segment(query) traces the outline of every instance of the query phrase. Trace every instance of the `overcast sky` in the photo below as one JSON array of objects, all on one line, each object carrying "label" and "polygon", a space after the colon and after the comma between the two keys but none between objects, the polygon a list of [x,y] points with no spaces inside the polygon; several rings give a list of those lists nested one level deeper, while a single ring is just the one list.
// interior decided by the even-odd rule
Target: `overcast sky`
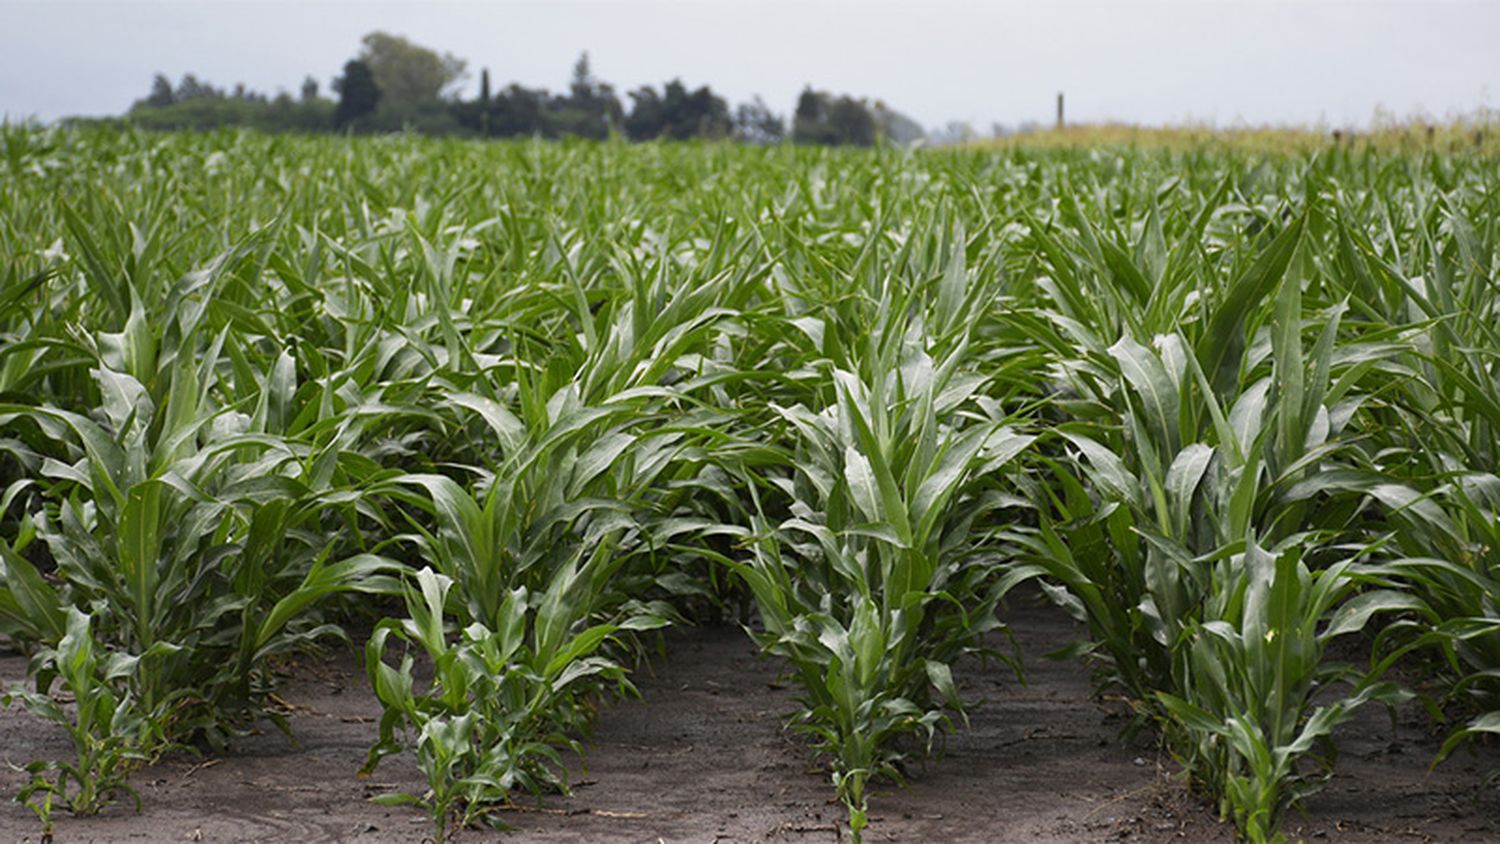
[{"label": "overcast sky", "polygon": [[510,81],[561,90],[579,51],[589,50],[596,74],[621,91],[679,76],[692,85],[707,83],[734,102],[760,93],[777,111],[790,112],[803,85],[879,98],[930,127],[961,119],[985,130],[994,122],[1050,121],[1056,92],[1066,91],[1069,119],[1167,123],[1206,121],[1217,123],[1367,124],[1379,106],[1394,114],[1442,117],[1500,106],[1500,0],[1114,0],[1110,2],[965,2],[961,0],[653,0],[490,2],[361,2],[357,0],[112,0],[0,0],[0,114],[10,117],[118,114],[147,92],[153,73],[194,74],[222,87],[242,82],[259,91],[296,90],[307,73],[326,87],[368,31],[383,29],[469,60],[473,91],[480,67],[489,67],[497,89]]}]

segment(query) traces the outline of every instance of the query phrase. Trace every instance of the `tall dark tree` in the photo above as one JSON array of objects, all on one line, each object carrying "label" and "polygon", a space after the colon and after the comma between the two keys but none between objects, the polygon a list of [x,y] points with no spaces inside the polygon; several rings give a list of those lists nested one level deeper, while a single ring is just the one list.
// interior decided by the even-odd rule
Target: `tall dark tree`
[{"label": "tall dark tree", "polygon": [[589,53],[585,51],[580,54],[573,68],[570,84],[570,95],[576,101],[588,100],[593,96],[595,80],[592,74]]},{"label": "tall dark tree", "polygon": [[824,119],[823,114],[826,105],[827,95],[813,90],[809,85],[800,93],[794,114],[793,135],[798,142],[818,142],[811,136],[816,134]]},{"label": "tall dark tree", "polygon": [[652,86],[643,86],[628,95],[632,102],[630,112],[624,119],[624,128],[627,135],[631,140],[649,140],[660,136],[664,122],[662,98]]},{"label": "tall dark tree", "polygon": [[757,94],[751,102],[739,105],[735,115],[735,137],[739,140],[750,143],[759,144],[777,143],[783,140],[785,133],[785,125],[781,116],[772,111]]},{"label": "tall dark tree", "polygon": [[175,93],[175,101],[182,102],[200,99],[222,98],[225,94],[208,82],[200,81],[194,74],[185,74],[179,83]]},{"label": "tall dark tree", "polygon": [[832,143],[863,146],[869,146],[875,143],[877,126],[874,116],[863,101],[847,96],[842,96],[833,102],[828,110],[827,119],[831,131]]},{"label": "tall dark tree", "polygon": [[648,85],[630,94],[633,104],[632,111],[625,121],[627,136],[638,140],[661,138],[682,140],[692,138],[720,138],[729,136],[734,128],[727,103],[706,85],[690,92],[679,78],[666,83],[661,95]]},{"label": "tall dark tree", "polygon": [[335,80],[333,87],[340,95],[335,117],[335,124],[341,128],[351,125],[356,121],[373,113],[379,104],[381,94],[369,65],[360,60],[350,60],[344,67],[344,75]]},{"label": "tall dark tree", "polygon": [[172,105],[176,100],[172,84],[164,74],[158,73],[153,78],[150,94],[144,101],[146,105],[154,107],[164,107]]},{"label": "tall dark tree", "polygon": [[800,96],[793,123],[793,140],[798,143],[832,145],[842,144],[869,145],[874,144],[877,134],[877,120],[863,100],[843,95],[836,99],[827,93],[806,88]]},{"label": "tall dark tree", "polygon": [[551,133],[547,112],[550,97],[545,90],[525,88],[516,84],[512,84],[496,95],[486,112],[488,132],[499,137],[512,137]]},{"label": "tall dark tree", "polygon": [[674,138],[705,138],[716,139],[728,137],[732,130],[732,122],[728,105],[724,99],[716,95],[706,84],[686,95],[674,126]]},{"label": "tall dark tree", "polygon": [[319,83],[310,75],[306,76],[301,86],[301,98],[303,102],[310,102],[316,100],[319,94]]},{"label": "tall dark tree", "polygon": [[574,67],[568,95],[553,100],[551,120],[554,129],[559,133],[597,139],[605,139],[621,125],[623,110],[612,86],[600,82],[593,76],[587,51],[580,56]]},{"label": "tall dark tree", "polygon": [[481,70],[479,100],[482,105],[487,105],[491,98],[491,94],[490,77],[488,67]]},{"label": "tall dark tree", "polygon": [[680,79],[674,79],[664,86],[662,110],[662,123],[658,136],[679,140],[692,137],[693,108],[690,102],[690,95]]}]

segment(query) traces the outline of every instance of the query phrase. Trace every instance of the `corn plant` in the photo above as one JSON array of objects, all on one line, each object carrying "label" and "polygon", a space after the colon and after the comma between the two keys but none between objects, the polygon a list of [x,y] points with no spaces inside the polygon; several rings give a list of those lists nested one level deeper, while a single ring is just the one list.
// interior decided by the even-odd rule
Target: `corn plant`
[{"label": "corn plant", "polygon": [[791,517],[772,527],[760,516],[747,560],[724,559],[755,595],[764,630],[756,635],[765,649],[791,660],[804,695],[804,709],[795,719],[833,759],[833,783],[848,809],[851,830],[857,840],[868,821],[867,782],[879,776],[901,776],[897,737],[914,731],[930,741],[945,720],[944,707],[963,711],[952,678],[952,662],[980,648],[983,634],[996,628],[994,607],[1006,590],[976,549],[972,534],[1002,502],[979,493],[983,479],[1023,451],[1031,438],[991,420],[964,425],[956,410],[970,400],[980,383],[963,373],[961,352],[937,362],[928,357],[920,327],[880,352],[891,355],[888,376],[867,384],[852,372],[836,371],[838,404],[818,412],[799,406],[779,410],[796,434],[795,474],[767,481],[787,495]]},{"label": "corn plant", "polygon": [[[1053,578],[1052,594],[1090,627],[1094,652],[1107,659],[1107,679],[1134,698],[1140,723],[1162,722],[1170,742],[1182,748],[1189,772],[1215,794],[1244,834],[1261,841],[1276,837],[1282,810],[1306,790],[1293,787],[1296,760],[1363,697],[1311,716],[1309,691],[1324,683],[1313,628],[1356,590],[1356,580],[1337,570],[1332,539],[1380,544],[1358,516],[1368,496],[1395,508],[1420,498],[1417,492],[1378,472],[1379,456],[1363,451],[1356,417],[1371,399],[1360,389],[1407,351],[1404,343],[1370,343],[1339,349],[1344,302],[1324,310],[1311,355],[1303,347],[1305,282],[1317,265],[1301,245],[1321,219],[1313,208],[1264,241],[1259,255],[1202,312],[1182,314],[1154,309],[1160,297],[1173,295],[1165,264],[1156,258],[1158,280],[1090,297],[1079,291],[1087,264],[1051,247],[1073,283],[1055,288],[1044,322],[1028,323],[1028,334],[1057,354],[1055,369],[1076,419],[1058,427],[1063,459],[1048,459],[1054,482],[1038,526],[1009,533],[1026,571]],[[1286,687],[1274,690],[1248,667],[1266,662],[1240,626],[1251,611],[1236,603],[1276,582],[1286,603],[1278,624],[1303,624],[1298,662],[1276,662]],[[1235,550],[1259,531],[1279,542],[1311,530],[1321,538],[1302,549],[1318,569],[1301,588],[1289,573],[1273,579],[1254,553]],[[1082,239],[1097,276],[1147,276],[1153,266],[1149,220],[1136,267],[1123,247],[1106,248],[1086,232]],[[1379,588],[1360,599],[1365,609],[1413,610],[1410,599]],[[1128,333],[1106,347],[1100,329],[1172,326],[1146,346]],[[1388,662],[1376,659],[1359,683],[1372,685]],[[1195,695],[1214,700],[1214,707],[1193,709]],[[1390,585],[1372,574],[1363,583]],[[1259,636],[1271,621],[1255,620]]]},{"label": "corn plant", "polygon": [[[141,658],[119,652],[98,655],[89,617],[75,607],[62,608],[56,601],[38,610],[65,618],[66,631],[55,647],[40,651],[33,660],[36,672],[35,691],[17,687],[3,696],[6,706],[16,701],[31,713],[66,729],[74,744],[75,756],[71,760],[31,762],[25,769],[32,777],[15,798],[35,809],[47,834],[51,831],[51,810],[55,798],[75,814],[95,814],[121,791],[133,799],[137,812],[142,808],[139,794],[128,783],[130,771],[153,760],[166,744],[161,732],[164,712],[143,709],[130,690],[130,681],[141,669]],[[50,692],[57,681],[74,698],[71,714]]]},{"label": "corn plant", "polygon": [[[1200,620],[1191,624],[1176,664],[1178,693],[1158,692],[1158,698],[1182,734],[1187,766],[1218,798],[1222,811],[1251,843],[1286,840],[1279,831],[1285,809],[1316,789],[1332,770],[1332,760],[1326,753],[1330,733],[1365,703],[1374,700],[1394,704],[1409,696],[1391,684],[1378,682],[1379,673],[1323,661],[1327,643],[1336,636],[1359,632],[1377,612],[1409,608],[1398,592],[1370,591],[1357,602],[1347,600],[1360,581],[1356,564],[1349,559],[1312,571],[1303,560],[1307,537],[1292,537],[1271,550],[1262,549],[1251,536],[1242,550],[1214,563],[1214,579],[1222,585],[1207,602]],[[1322,691],[1344,681],[1353,687],[1333,698]],[[1315,757],[1318,771],[1309,773],[1299,762]]]},{"label": "corn plant", "polygon": [[[468,488],[445,475],[411,474],[393,478],[384,491],[393,501],[413,507],[411,541],[432,565],[417,574],[420,591],[407,589],[407,618],[383,620],[367,647],[367,671],[385,710],[379,742],[371,750],[365,771],[371,771],[388,755],[410,750],[429,781],[430,797],[394,796],[389,800],[420,805],[431,814],[439,841],[454,819],[462,827],[488,817],[495,806],[510,801],[512,791],[568,790],[557,748],[582,749],[575,738],[589,725],[588,696],[608,680],[622,693],[633,691],[620,664],[599,651],[634,633],[662,626],[675,614],[665,605],[622,592],[622,566],[635,559],[642,532],[630,515],[670,461],[670,434],[664,439],[639,430],[653,409],[647,401],[606,390],[601,405],[589,405],[576,382],[521,374],[517,386],[519,416],[504,403],[474,392],[452,396],[452,408],[481,419],[496,462],[492,468],[474,470],[481,480]],[[436,671],[430,688],[415,692],[410,654],[394,667],[385,660],[391,635],[423,650]],[[599,347],[621,355],[620,331],[631,322],[618,320]],[[444,619],[456,617],[456,638],[449,636]]]},{"label": "corn plant", "polygon": [[[1084,224],[1077,258],[1049,237],[1041,241],[1060,277],[1050,287],[1050,307],[1022,328],[1035,344],[1054,350],[1052,368],[1074,418],[1058,428],[1068,459],[1050,462],[1053,485],[1039,493],[1051,500],[1038,527],[1010,534],[1026,561],[1065,587],[1054,594],[1091,628],[1100,654],[1108,656],[1112,680],[1140,701],[1171,685],[1171,654],[1186,622],[1214,588],[1202,572],[1182,561],[1208,553],[1242,534],[1266,499],[1267,463],[1263,434],[1271,383],[1263,379],[1239,390],[1247,320],[1285,273],[1302,232],[1298,223],[1279,234],[1224,292],[1217,311],[1182,314],[1180,307],[1191,280],[1188,257],[1160,255],[1158,217],[1152,215],[1137,249],[1141,268],[1122,247],[1103,241]],[[1146,345],[1128,333],[1111,343],[1104,338],[1119,329],[1161,329]],[[1137,280],[1114,289],[1096,280],[1123,276]],[[1190,225],[1200,235],[1210,215],[1201,211]]]},{"label": "corn plant", "polygon": [[[268,657],[295,645],[308,629],[296,625],[306,608],[330,593],[353,588],[387,588],[374,577],[389,564],[373,556],[358,556],[332,564],[326,559],[332,547],[312,545],[301,555],[288,553],[287,536],[297,537],[304,523],[317,519],[317,495],[305,491],[300,500],[287,495],[298,483],[288,477],[277,491],[288,497],[259,509],[257,502],[280,466],[298,466],[294,452],[265,439],[236,433],[233,416],[205,416],[179,429],[168,426],[153,438],[154,405],[130,376],[100,369],[99,378],[111,391],[108,425],[62,410],[27,411],[36,425],[78,456],[74,464],[51,461],[58,497],[55,512],[39,509],[34,515],[38,540],[45,543],[77,605],[94,606],[96,635],[149,663],[137,676],[134,691],[148,711],[171,711],[170,700],[178,703],[181,735],[214,728],[218,718],[248,704],[265,690],[254,679]],[[7,579],[11,594],[21,587],[13,560]],[[41,642],[58,642],[56,629]]]},{"label": "corn plant", "polygon": [[1500,564],[1496,514],[1500,509],[1500,482],[1494,470],[1500,412],[1493,399],[1497,373],[1494,351],[1500,338],[1492,324],[1497,302],[1492,292],[1494,227],[1465,209],[1462,195],[1437,195],[1430,206],[1408,209],[1399,204],[1400,197],[1381,197],[1384,212],[1412,229],[1408,247],[1398,252],[1355,227],[1340,229],[1340,260],[1362,309],[1389,323],[1388,332],[1400,332],[1409,347],[1395,378],[1388,425],[1408,433],[1400,445],[1400,477],[1373,474],[1346,479],[1382,504],[1379,523],[1401,555],[1379,568],[1389,586],[1405,589],[1412,615],[1382,631],[1382,638],[1411,648],[1424,647],[1438,654],[1432,667],[1450,679],[1444,702],[1456,706],[1462,723],[1438,752],[1439,762],[1467,739],[1494,732],[1499,708],[1500,628]]},{"label": "corn plant", "polygon": [[[628,690],[624,669],[595,652],[623,627],[600,624],[575,630],[580,617],[577,584],[589,564],[566,566],[544,594],[532,595],[522,586],[504,595],[493,627],[477,620],[451,634],[445,606],[454,581],[426,567],[415,575],[417,586],[406,590],[407,619],[383,621],[366,645],[369,677],[386,711],[380,726],[381,741],[372,749],[365,771],[372,771],[382,757],[410,745],[429,784],[427,795],[395,794],[374,798],[387,805],[419,805],[433,816],[435,840],[442,843],[452,822],[464,828],[483,818],[518,788],[540,795],[547,789],[567,790],[558,746],[578,747],[569,734],[585,722],[579,699],[589,681],[609,680]],[[433,667],[430,687],[419,690],[410,653],[395,668],[384,661],[391,636],[419,647]],[[624,622],[629,629],[647,629],[656,621],[638,616]],[[609,552],[602,546],[592,564]],[[404,741],[397,736],[403,728],[411,733]]]}]

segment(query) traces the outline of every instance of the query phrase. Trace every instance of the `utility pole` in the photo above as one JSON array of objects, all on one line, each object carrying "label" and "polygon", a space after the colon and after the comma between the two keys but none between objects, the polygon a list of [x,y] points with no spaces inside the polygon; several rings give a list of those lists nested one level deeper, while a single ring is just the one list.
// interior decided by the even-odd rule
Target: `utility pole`
[{"label": "utility pole", "polygon": [[1058,92],[1056,99],[1056,129],[1061,130],[1065,127],[1064,112],[1064,96],[1063,92]]}]

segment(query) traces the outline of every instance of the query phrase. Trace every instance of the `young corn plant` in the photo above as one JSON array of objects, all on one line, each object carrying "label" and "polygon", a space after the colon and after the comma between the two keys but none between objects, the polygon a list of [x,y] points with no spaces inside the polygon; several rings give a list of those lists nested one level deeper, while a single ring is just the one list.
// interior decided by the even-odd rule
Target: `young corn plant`
[{"label": "young corn plant", "polygon": [[[132,770],[154,760],[167,743],[161,732],[165,713],[143,709],[130,690],[130,681],[141,668],[141,658],[116,652],[101,656],[97,651],[89,617],[75,607],[63,608],[55,602],[37,609],[65,620],[66,631],[55,647],[42,650],[32,659],[36,674],[34,691],[17,686],[2,699],[7,706],[17,702],[30,713],[65,728],[73,742],[75,754],[71,760],[31,762],[24,768],[32,777],[15,798],[35,810],[47,835],[52,831],[51,809],[57,801],[77,815],[96,814],[120,792],[132,798],[139,813],[141,798],[127,780]],[[57,682],[74,699],[71,712],[52,694],[52,685]]]},{"label": "young corn plant", "polygon": [[[163,719],[162,732],[175,740],[196,737],[220,743],[230,722],[254,713],[269,688],[264,669],[269,658],[338,628],[308,624],[308,612],[330,594],[351,590],[388,591],[396,585],[383,575],[392,563],[370,554],[329,561],[335,545],[318,531],[339,491],[309,484],[330,455],[243,430],[248,419],[230,410],[205,407],[204,396],[212,367],[180,359],[163,407],[131,375],[99,366],[94,372],[104,399],[102,420],[54,408],[8,408],[50,453],[41,470],[49,482],[43,507],[30,514],[35,533],[21,538],[44,546],[56,565],[63,605],[88,607],[97,649],[132,655],[144,664],[127,678],[138,707]],[[8,555],[0,588],[0,612],[15,604],[32,640],[55,647],[65,631],[32,608],[48,586],[22,555],[24,545]],[[358,493],[344,493],[338,507],[357,507]]]},{"label": "young corn plant", "polygon": [[[1341,230],[1341,262],[1363,310],[1380,315],[1407,343],[1403,370],[1395,372],[1390,427],[1408,435],[1388,446],[1397,471],[1346,479],[1380,505],[1374,516],[1401,556],[1379,567],[1391,586],[1405,589],[1414,615],[1382,631],[1384,639],[1403,642],[1398,650],[1424,645],[1435,655],[1434,674],[1445,677],[1449,686],[1440,703],[1453,707],[1462,723],[1438,751],[1439,762],[1466,741],[1500,731],[1500,552],[1500,479],[1493,468],[1500,448],[1500,407],[1494,400],[1500,373],[1495,351],[1500,345],[1494,319],[1500,304],[1493,288],[1494,227],[1466,212],[1459,195],[1438,197],[1426,213],[1402,223],[1412,229],[1411,245],[1403,253],[1382,247],[1355,226]],[[1401,207],[1399,197],[1386,197],[1386,213],[1399,218],[1416,213]]]},{"label": "young corn plant", "polygon": [[[392,753],[412,752],[430,785],[427,796],[395,795],[383,800],[419,805],[431,814],[439,841],[451,827],[494,821],[494,809],[510,802],[514,791],[568,791],[559,749],[581,750],[576,737],[590,725],[589,696],[612,684],[619,693],[634,692],[618,660],[629,636],[664,625],[675,615],[667,606],[620,590],[621,570],[638,557],[642,532],[631,516],[666,465],[658,437],[636,430],[653,412],[647,400],[627,396],[599,407],[584,404],[576,384],[561,377],[560,368],[542,376],[522,375],[517,386],[519,415],[500,401],[470,392],[450,398],[453,408],[480,418],[499,449],[493,470],[473,470],[480,480],[467,487],[444,475],[414,474],[393,478],[383,489],[392,501],[411,508],[409,541],[431,565],[417,574],[418,589],[407,589],[407,618],[382,620],[367,647],[367,673],[385,710],[378,743],[369,751],[366,774]],[[409,652],[393,667],[388,656],[393,639],[423,652],[435,672],[426,688],[417,687]]]},{"label": "young corn plant", "polygon": [[[1349,602],[1360,579],[1356,563],[1346,559],[1320,569],[1309,569],[1304,559],[1308,537],[1293,537],[1267,551],[1250,536],[1241,551],[1212,563],[1218,588],[1208,600],[1199,620],[1191,623],[1177,660],[1177,693],[1159,692],[1157,697],[1173,721],[1168,730],[1179,734],[1173,743],[1182,750],[1186,767],[1217,798],[1222,812],[1252,844],[1286,841],[1280,829],[1285,812],[1300,798],[1316,790],[1332,771],[1330,733],[1366,702],[1398,703],[1410,696],[1391,684],[1378,681],[1378,672],[1362,672],[1354,666],[1324,662],[1327,643],[1337,636],[1360,632],[1377,612],[1409,608],[1397,592],[1373,591]],[[1325,692],[1339,683],[1351,688],[1334,696]]]},{"label": "young corn plant", "polygon": [[[1160,255],[1160,219],[1153,215],[1132,258],[1122,246],[1104,241],[1084,223],[1076,256],[1045,235],[1042,244],[1059,277],[1046,286],[1051,300],[1039,313],[1018,318],[1022,333],[1051,354],[1056,407],[1068,413],[1057,429],[1063,459],[1046,458],[1053,482],[1035,490],[1044,502],[1037,528],[1021,527],[1008,535],[1028,572],[1046,576],[1049,593],[1090,628],[1093,653],[1105,660],[1107,679],[1145,707],[1140,716],[1149,718],[1153,693],[1172,688],[1172,653],[1187,623],[1214,587],[1200,567],[1187,563],[1240,537],[1266,503],[1267,462],[1262,446],[1271,383],[1263,378],[1240,389],[1247,322],[1259,321],[1265,300],[1287,271],[1302,233],[1300,221],[1278,234],[1221,294],[1222,301],[1213,311],[1191,306],[1193,254]],[[1208,208],[1195,214],[1189,230],[1202,234],[1209,217]],[[1109,279],[1123,276],[1137,281],[1106,290]],[[1159,329],[1140,341],[1131,331]],[[1126,331],[1111,343],[1107,338],[1122,327]]]},{"label": "young corn plant", "polygon": [[[1037,528],[1011,531],[1024,568],[1054,581],[1048,591],[1089,626],[1096,654],[1107,657],[1108,680],[1133,698],[1140,722],[1156,720],[1181,753],[1190,774],[1217,796],[1242,833],[1259,841],[1276,837],[1283,809],[1317,784],[1297,771],[1295,761],[1365,696],[1356,695],[1313,717],[1310,692],[1349,672],[1324,667],[1317,624],[1355,592],[1356,579],[1337,565],[1336,539],[1356,546],[1379,544],[1360,515],[1367,497],[1414,500],[1416,492],[1380,477],[1356,427],[1377,367],[1390,367],[1405,347],[1387,342],[1342,349],[1338,343],[1345,303],[1326,308],[1310,355],[1304,349],[1304,284],[1317,270],[1310,252],[1300,247],[1315,212],[1307,211],[1274,237],[1212,307],[1143,345],[1128,333],[1107,347],[1094,327],[1066,316],[1093,303],[1086,295],[1060,295],[1046,322],[1029,327],[1040,345],[1074,352],[1053,365],[1072,395],[1064,399],[1080,420],[1058,426],[1065,459],[1049,461],[1055,482]],[[1301,536],[1294,550],[1315,569],[1304,589],[1289,573],[1276,580],[1259,555],[1241,550],[1246,535],[1281,541]],[[1267,653],[1250,641],[1241,621],[1295,649],[1297,657],[1273,664],[1286,688],[1272,689],[1258,673]],[[1117,295],[1106,324],[1149,325],[1163,316]],[[1376,588],[1357,600],[1367,612],[1413,608],[1410,599]],[[1248,621],[1262,606],[1233,604],[1269,590],[1274,581],[1285,615]],[[1387,662],[1374,660],[1359,688],[1370,690]],[[1100,263],[1120,275],[1122,254]],[[1200,710],[1183,701],[1213,700]]]},{"label": "young corn plant", "polygon": [[[619,625],[578,626],[587,616],[578,585],[585,572],[611,551],[602,545],[590,562],[566,565],[545,593],[534,595],[521,586],[505,594],[492,626],[476,620],[459,629],[447,622],[451,579],[426,567],[415,575],[416,587],[406,587],[407,619],[387,619],[378,626],[366,648],[367,670],[385,712],[380,724],[380,741],[371,751],[364,773],[373,770],[383,756],[410,748],[430,785],[426,795],[400,794],[377,796],[379,804],[420,806],[432,816],[434,840],[443,843],[450,829],[493,820],[492,812],[520,788],[539,796],[547,790],[567,790],[559,747],[578,747],[571,736],[586,723],[587,713],[580,704],[583,695],[603,680],[613,682],[623,691],[630,688],[623,667],[597,653],[619,630],[649,628],[656,620],[636,616]],[[407,652],[395,668],[385,660],[392,636],[420,650],[432,665],[432,679],[424,689],[414,678],[414,657]]]},{"label": "young corn plant", "polygon": [[759,516],[747,560],[724,559],[755,595],[763,630],[753,634],[763,648],[792,662],[806,707],[793,719],[832,759],[832,782],[848,810],[850,830],[857,841],[868,823],[868,784],[877,777],[901,778],[900,736],[916,733],[930,742],[946,721],[945,708],[963,712],[952,677],[952,664],[963,655],[983,649],[982,636],[1000,626],[993,613],[1006,588],[973,540],[1004,499],[981,494],[982,481],[1022,452],[1032,438],[996,422],[959,413],[981,384],[963,371],[961,351],[934,363],[918,326],[889,349],[889,376],[868,384],[851,372],[835,371],[838,403],[818,413],[801,406],[779,409],[795,433],[794,474],[767,480],[785,496],[791,517],[773,526]]}]

